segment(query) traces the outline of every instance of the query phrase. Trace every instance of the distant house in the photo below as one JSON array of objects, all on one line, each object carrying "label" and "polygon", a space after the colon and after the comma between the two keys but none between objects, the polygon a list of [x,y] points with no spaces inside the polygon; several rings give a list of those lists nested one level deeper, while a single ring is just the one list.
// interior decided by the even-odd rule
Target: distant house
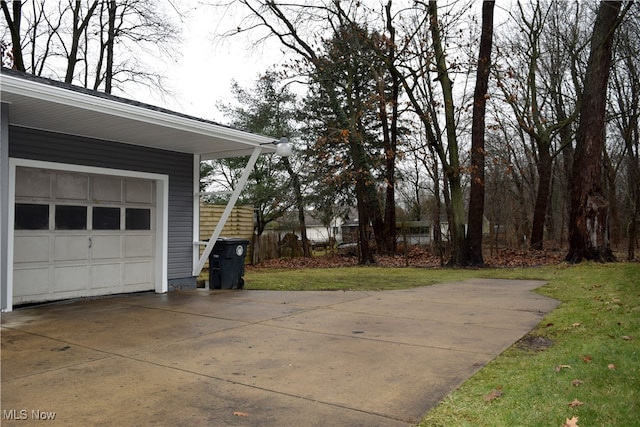
[{"label": "distant house", "polygon": [[[400,220],[396,222],[396,241],[399,243],[406,242],[411,245],[427,245],[431,243],[433,239],[433,230],[431,221],[404,221]],[[356,220],[342,224],[342,230],[343,242],[348,243],[356,242],[359,238],[358,233],[358,228],[359,222]],[[448,240],[448,223],[444,220],[441,224],[441,232],[443,240]]]},{"label": "distant house", "polygon": [[[305,215],[305,222],[307,238],[312,245],[317,246],[327,245],[330,241],[342,242],[342,225],[344,221],[341,217],[334,218],[329,226],[325,225],[321,221],[317,219],[313,212],[307,212]],[[267,228],[266,233],[275,233],[282,234],[293,233],[300,237],[300,226],[297,213],[289,212],[278,221]]]},{"label": "distant house", "polygon": [[150,290],[165,292],[176,288],[193,287],[204,260],[200,255],[199,216],[199,164],[201,160],[251,155],[246,173],[261,153],[275,151],[272,139],[244,132],[204,120],[129,100],[2,68],[1,79],[0,161],[0,293],[2,311],[9,311],[17,304],[81,297]]},{"label": "distant house", "polygon": [[[433,222],[429,220],[415,221],[408,221],[398,220],[396,223],[396,239],[398,243],[405,242],[411,245],[428,245],[432,243],[433,239]],[[358,239],[358,219],[343,223],[341,227],[342,241],[346,243],[356,242]],[[442,241],[448,241],[449,237],[449,224],[446,216],[442,216],[440,224],[440,232]],[[483,233],[489,234],[490,225],[488,220],[484,217],[483,222]]]}]

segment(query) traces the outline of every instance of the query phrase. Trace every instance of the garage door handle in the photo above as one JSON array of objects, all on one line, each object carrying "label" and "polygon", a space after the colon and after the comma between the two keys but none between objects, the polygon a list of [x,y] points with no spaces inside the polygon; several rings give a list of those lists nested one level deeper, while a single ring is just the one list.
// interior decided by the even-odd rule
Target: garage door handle
[{"label": "garage door handle", "polygon": [[87,247],[92,248],[92,239],[90,236],[88,240],[89,242],[89,246]]}]

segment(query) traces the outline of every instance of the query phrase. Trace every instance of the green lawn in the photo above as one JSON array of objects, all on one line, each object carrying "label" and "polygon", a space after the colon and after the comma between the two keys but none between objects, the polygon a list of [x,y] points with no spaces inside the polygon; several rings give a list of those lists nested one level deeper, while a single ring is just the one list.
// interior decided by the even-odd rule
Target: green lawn
[{"label": "green lawn", "polygon": [[[537,292],[563,301],[561,305],[546,317],[531,334],[531,342],[549,345],[545,349],[515,344],[450,395],[438,406],[428,413],[420,426],[562,426],[568,418],[577,417],[579,426],[640,426],[640,263],[586,264],[575,266],[566,265],[516,269],[438,269],[353,267],[328,269],[272,270],[248,271],[245,277],[247,289],[300,290],[336,290],[340,289],[369,290],[397,289],[463,280],[470,277],[540,279],[550,281]],[[501,390],[500,397],[489,400],[484,399],[494,390]]]}]

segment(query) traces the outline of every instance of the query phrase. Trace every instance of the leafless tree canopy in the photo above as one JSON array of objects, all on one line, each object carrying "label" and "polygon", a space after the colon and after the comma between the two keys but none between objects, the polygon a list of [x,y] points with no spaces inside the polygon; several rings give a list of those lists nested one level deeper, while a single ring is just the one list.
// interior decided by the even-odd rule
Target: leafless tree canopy
[{"label": "leafless tree canopy", "polygon": [[178,55],[179,29],[174,23],[175,10],[164,10],[159,3],[151,0],[28,0],[19,2],[2,1],[3,20],[0,29],[2,36],[5,64],[22,71],[67,82],[110,93],[114,87],[122,89],[131,84],[144,85],[162,91],[162,73],[158,67],[176,60]]}]

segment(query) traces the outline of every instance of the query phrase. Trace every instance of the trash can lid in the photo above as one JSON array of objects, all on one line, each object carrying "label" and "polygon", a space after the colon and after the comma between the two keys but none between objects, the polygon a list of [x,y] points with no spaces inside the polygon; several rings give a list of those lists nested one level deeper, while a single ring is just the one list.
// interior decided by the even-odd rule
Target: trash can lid
[{"label": "trash can lid", "polygon": [[239,243],[247,243],[250,241],[247,239],[231,237],[218,237],[217,242]]}]

